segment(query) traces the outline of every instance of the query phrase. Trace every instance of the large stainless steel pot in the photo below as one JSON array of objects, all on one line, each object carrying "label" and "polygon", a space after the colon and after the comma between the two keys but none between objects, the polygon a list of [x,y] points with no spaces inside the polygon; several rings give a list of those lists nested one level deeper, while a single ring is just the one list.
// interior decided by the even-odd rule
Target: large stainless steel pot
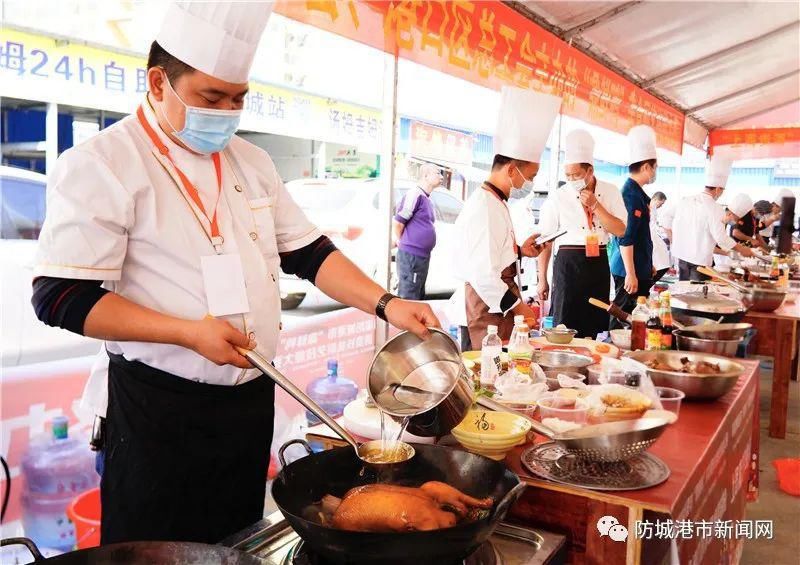
[{"label": "large stainless steel pot", "polygon": [[715,399],[721,397],[733,388],[744,370],[744,366],[725,357],[700,353],[677,351],[639,351],[626,353],[626,356],[645,364],[650,361],[657,360],[676,368],[681,366],[681,360],[685,358],[692,362],[706,361],[720,365],[721,372],[717,374],[705,374],[685,373],[678,370],[672,371],[648,368],[647,372],[655,385],[678,389],[686,393],[686,399]]},{"label": "large stainless steel pot", "polygon": [[786,292],[778,289],[768,283],[753,284],[736,281],[714,270],[703,267],[698,267],[698,271],[706,275],[715,277],[726,283],[740,292],[743,304],[750,310],[761,312],[772,312],[781,306],[786,296]]},{"label": "large stainless steel pot", "polygon": [[742,340],[741,338],[731,340],[715,339],[708,339],[695,337],[683,330],[676,330],[672,332],[676,339],[677,349],[683,351],[699,352],[732,357],[736,355],[738,347]]},{"label": "large stainless steel pot", "polygon": [[671,300],[674,317],[685,325],[700,323],[705,319],[716,321],[738,323],[744,316],[747,310],[743,302],[708,291],[708,286],[704,286],[697,291],[673,294]]},{"label": "large stainless steel pot", "polygon": [[451,429],[460,423],[473,403],[473,387],[457,346],[450,336],[437,328],[430,328],[431,337],[424,341],[410,332],[403,332],[387,341],[376,354],[368,369],[368,390],[371,398],[380,409],[393,416],[410,418],[407,431],[421,437],[440,437],[449,433]]}]

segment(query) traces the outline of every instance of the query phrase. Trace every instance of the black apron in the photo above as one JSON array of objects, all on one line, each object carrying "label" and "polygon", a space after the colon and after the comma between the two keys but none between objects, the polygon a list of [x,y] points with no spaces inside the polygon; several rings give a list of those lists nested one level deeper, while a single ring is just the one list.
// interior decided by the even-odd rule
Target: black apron
[{"label": "black apron", "polygon": [[119,355],[109,354],[109,401],[106,423],[105,467],[101,482],[102,519],[101,536],[103,544],[144,540],[163,540],[214,543],[262,518],[274,414],[274,383],[264,375],[238,386],[211,385],[182,378],[137,362],[129,362]]},{"label": "black apron", "polygon": [[553,278],[550,313],[555,324],[563,324],[569,328],[577,330],[577,336],[595,339],[598,333],[606,331],[609,325],[609,314],[587,302],[590,297],[607,302],[610,295],[610,269],[605,245],[600,247],[600,255],[596,257],[586,257],[584,246],[563,246],[558,250],[553,267]]}]

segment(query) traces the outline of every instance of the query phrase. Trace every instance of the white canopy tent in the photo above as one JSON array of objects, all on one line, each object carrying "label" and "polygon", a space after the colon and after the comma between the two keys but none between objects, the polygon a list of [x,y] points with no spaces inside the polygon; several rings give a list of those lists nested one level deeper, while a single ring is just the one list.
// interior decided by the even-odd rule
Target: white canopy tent
[{"label": "white canopy tent", "polygon": [[686,114],[685,142],[699,147],[703,145],[707,131],[714,129],[800,125],[800,5],[795,1],[708,2],[634,1],[622,2],[525,1],[507,3],[547,29]]}]

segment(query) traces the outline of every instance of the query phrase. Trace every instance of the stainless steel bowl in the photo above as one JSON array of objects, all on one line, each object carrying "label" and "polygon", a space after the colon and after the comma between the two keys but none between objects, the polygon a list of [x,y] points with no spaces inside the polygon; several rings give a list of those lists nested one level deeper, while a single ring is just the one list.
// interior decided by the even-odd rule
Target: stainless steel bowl
[{"label": "stainless steel bowl", "polygon": [[707,339],[695,337],[686,334],[686,330],[674,330],[673,335],[675,336],[678,350],[696,352],[706,353],[731,357],[735,356],[742,338],[730,340],[716,339]]},{"label": "stainless steel bowl", "polygon": [[548,342],[561,345],[569,344],[574,338],[577,333],[577,330],[571,329],[566,329],[552,328],[543,330],[544,335]]},{"label": "stainless steel bowl", "polygon": [[741,293],[742,301],[749,310],[761,312],[772,312],[781,306],[786,296],[786,292],[780,290],[769,288],[765,288],[752,285],[747,285],[749,290]]},{"label": "stainless steel bowl", "polygon": [[683,336],[694,337],[704,339],[712,339],[731,340],[740,339],[744,337],[749,329],[753,328],[752,324],[746,323],[703,323],[705,324],[687,326],[682,329]]},{"label": "stainless steel bowl", "polygon": [[639,351],[626,354],[626,356],[645,364],[649,361],[656,360],[676,368],[681,367],[681,359],[685,358],[692,362],[704,361],[719,364],[721,373],[711,375],[703,374],[684,373],[677,370],[673,371],[659,370],[648,368],[647,372],[655,385],[673,388],[683,391],[686,395],[686,399],[716,399],[730,391],[735,385],[739,377],[744,371],[744,366],[725,357],[701,353],[678,351]]},{"label": "stainless steel bowl", "polygon": [[436,328],[430,328],[431,337],[424,341],[409,332],[403,332],[387,341],[376,354],[368,370],[368,392],[374,403],[383,411],[393,416],[409,418],[408,432],[423,437],[438,437],[448,434],[452,428],[460,423],[473,403],[473,388],[456,344],[448,334]]},{"label": "stainless steel bowl", "polygon": [[587,374],[587,367],[593,363],[592,358],[587,356],[569,352],[557,351],[543,351],[535,353],[533,360],[545,371],[552,370],[562,370],[576,372],[583,374]]}]

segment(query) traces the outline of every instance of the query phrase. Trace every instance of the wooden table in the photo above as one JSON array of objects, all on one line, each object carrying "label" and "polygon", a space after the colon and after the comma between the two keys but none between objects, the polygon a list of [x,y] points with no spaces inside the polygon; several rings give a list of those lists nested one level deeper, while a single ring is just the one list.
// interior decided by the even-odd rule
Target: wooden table
[{"label": "wooden table", "polygon": [[[509,454],[505,462],[530,486],[510,512],[511,520],[567,535],[570,563],[628,564],[669,562],[672,541],[668,539],[642,539],[635,536],[636,522],[720,520],[744,520],[745,504],[757,496],[759,419],[758,414],[758,362],[745,360],[746,370],[734,390],[716,402],[683,402],[678,422],[671,426],[649,450],[669,466],[672,475],[661,485],[639,491],[592,491],[551,482],[534,477],[520,464],[521,453],[530,446],[517,448]],[[744,539],[675,539],[681,563],[737,563]],[[630,530],[627,542],[616,542],[598,533],[597,523],[600,518],[611,515]]]},{"label": "wooden table", "polygon": [[[594,491],[559,484],[536,478],[521,465],[521,453],[533,444],[516,448],[509,453],[505,463],[530,486],[509,512],[508,520],[566,535],[570,562],[579,564],[630,565],[668,562],[673,541],[666,539],[639,539],[634,534],[637,522],[676,520],[744,520],[745,502],[757,498],[759,427],[758,396],[758,362],[743,360],[746,370],[733,390],[721,399],[711,402],[683,402],[678,421],[667,429],[649,451],[664,461],[672,471],[670,477],[661,485],[638,491]],[[674,540],[681,563],[715,564],[738,561],[744,539],[693,539]],[[600,518],[611,515],[631,531],[627,542],[616,542],[598,533],[597,523]],[[307,429],[306,439],[322,443],[325,450],[345,443],[324,425]],[[546,441],[536,435],[535,442]]]},{"label": "wooden table", "polygon": [[785,304],[773,312],[757,312],[749,311],[743,320],[753,325],[758,331],[754,339],[754,352],[758,355],[772,356],[774,360],[770,412],[769,437],[785,438],[788,414],[789,380],[798,380],[798,353],[800,338],[800,302],[792,304]]}]

